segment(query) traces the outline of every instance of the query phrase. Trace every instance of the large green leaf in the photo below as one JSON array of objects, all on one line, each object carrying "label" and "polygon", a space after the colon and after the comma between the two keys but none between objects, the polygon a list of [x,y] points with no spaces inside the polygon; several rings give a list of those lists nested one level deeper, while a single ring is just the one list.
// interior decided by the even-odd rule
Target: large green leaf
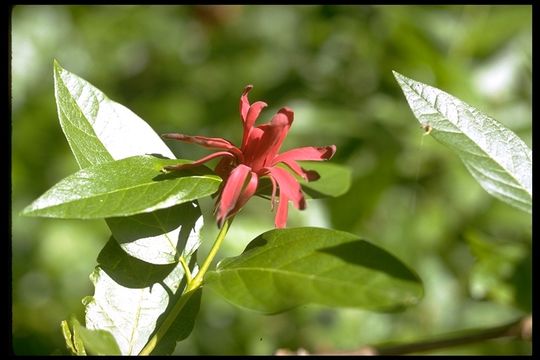
[{"label": "large green leaf", "polygon": [[110,161],[114,159],[117,160],[135,155],[156,154],[169,158],[174,158],[173,154],[161,139],[146,122],[124,106],[111,100],[102,92],[86,81],[64,69],[55,60],[54,67],[55,91],[57,107],[60,123],[77,162],[81,168]]},{"label": "large green leaf", "polygon": [[[64,133],[81,168],[137,155],[156,154],[173,159],[173,154],[162,140],[145,121],[123,106],[111,100],[103,93],[85,80],[63,69],[56,61],[54,65],[55,81],[55,90],[59,117]],[[198,205],[194,202],[161,210],[134,216],[106,219],[115,238],[127,253],[144,261],[157,264],[171,263],[176,261],[181,250],[183,244],[179,240],[184,239],[187,229],[191,230],[189,237],[198,237],[202,221],[200,210],[192,210]],[[193,213],[197,213],[197,226],[192,226]],[[78,144],[84,144],[83,152],[78,151]],[[179,252],[172,252],[173,247],[180,250]],[[148,233],[147,237],[140,236]],[[111,155],[104,155],[104,151]],[[187,225],[183,226],[184,221]]]},{"label": "large green leaf", "polygon": [[187,162],[179,160],[163,159],[147,155],[142,155],[92,166],[83,169],[59,182],[24,210],[24,215],[66,218],[77,218],[86,219],[125,216],[154,211],[190,201],[213,194],[218,188],[221,180],[218,176],[212,175],[202,167],[191,171],[162,174],[163,166]]},{"label": "large green leaf", "polygon": [[394,71],[395,77],[400,85],[415,116],[434,138],[457,152],[469,171],[485,190],[492,195],[524,211],[531,212],[532,204],[532,152],[523,141],[511,131],[495,120],[457,98],[435,88],[408,78]]},{"label": "large green leaf", "polygon": [[[179,282],[184,273],[178,262],[179,258],[187,262],[191,271],[195,272],[196,263],[194,254],[199,246],[199,231],[202,224],[202,216],[196,201],[147,213],[127,217],[109,218],[107,222],[116,240],[127,254],[119,250],[111,239],[100,254],[100,266],[92,277],[95,281],[95,295],[87,298],[86,323],[94,329],[111,330],[116,339],[122,339],[122,354],[137,353],[154,329],[136,326],[138,316],[123,307],[122,299],[133,294],[140,304],[151,304],[151,308],[145,310],[141,313],[148,316],[145,320],[159,324],[186,285]],[[99,90],[83,79],[62,68],[55,62],[55,88],[59,117],[64,133],[81,168],[137,155],[158,154],[164,157],[173,158],[173,154],[161,139],[147,123],[125,107],[111,100]],[[194,295],[155,349],[153,353],[171,353],[176,343],[189,335],[198,312],[200,292],[198,298]],[[131,333],[124,333],[122,326],[111,326],[110,319],[125,315],[121,324],[131,326]],[[159,297],[152,292],[153,285],[162,290],[163,284],[170,284],[177,292],[161,292]],[[81,343],[73,342],[78,339],[75,328],[72,340],[66,342],[75,350],[84,351]],[[149,278],[157,283],[136,283],[140,278]],[[137,262],[135,258],[154,264],[173,264],[168,266],[154,266],[141,262]],[[167,302],[168,306],[164,311],[162,304]],[[113,265],[118,259],[118,265]],[[137,310],[136,306],[129,308]]]},{"label": "large green leaf", "polygon": [[423,289],[421,281],[416,274],[396,258],[384,250],[350,233],[326,229],[305,227],[299,228],[271,230],[254,239],[240,256],[223,260],[218,265],[216,270],[207,273],[205,284],[219,293],[233,304],[265,313],[276,313],[304,304],[311,303],[337,307],[348,307],[361,308],[377,311],[392,311],[416,304],[423,295]]},{"label": "large green leaf", "polygon": [[[86,297],[83,301],[86,306],[86,327],[92,330],[101,329],[110,332],[114,337],[123,355],[137,355],[168,314],[180,296],[185,286],[183,267],[179,264],[156,265],[144,262],[125,253],[112,238],[102,250],[98,257],[99,265],[91,275],[91,279],[95,287],[95,292],[93,296]],[[193,327],[200,301],[200,292],[192,296],[184,309],[179,315],[165,338],[161,339],[154,353],[168,353],[172,352],[177,341],[181,340],[188,336]],[[191,269],[195,263],[195,256],[189,257],[183,254],[184,258],[191,262]]]}]

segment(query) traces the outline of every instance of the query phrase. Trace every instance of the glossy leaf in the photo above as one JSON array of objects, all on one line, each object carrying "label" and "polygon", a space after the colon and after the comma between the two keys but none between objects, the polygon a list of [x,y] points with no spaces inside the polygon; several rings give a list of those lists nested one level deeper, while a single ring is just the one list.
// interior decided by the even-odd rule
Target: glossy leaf
[{"label": "glossy leaf", "polygon": [[532,206],[532,152],[523,141],[511,131],[495,120],[457,98],[438,89],[408,78],[394,71],[396,78],[403,91],[414,114],[419,121],[435,139],[456,151],[471,174],[487,192],[513,206],[530,213]]},{"label": "glossy leaf", "polygon": [[[184,273],[178,262],[180,256],[184,258],[192,272],[196,272],[195,254],[200,242],[199,233],[203,219],[196,201],[148,213],[131,216],[106,219],[111,231],[123,250],[111,239],[99,255],[100,264],[93,276],[95,283],[95,295],[87,298],[86,324],[94,329],[109,329],[115,338],[122,339],[122,354],[137,354],[153,331],[152,327],[138,327],[137,305],[125,309],[121,301],[133,294],[139,303],[152,305],[142,311],[147,322],[159,324],[186,285],[180,282]],[[147,123],[123,106],[108,99],[106,95],[81,78],[63,69],[55,62],[55,87],[59,116],[63,131],[81,168],[137,155],[158,154],[164,157],[175,158],[171,151]],[[188,336],[192,329],[194,319],[197,315],[200,298],[200,291],[198,297],[194,295],[175,321],[165,338],[161,340],[154,353],[172,353],[176,342]],[[84,144],[84,154],[78,154],[77,144]],[[111,324],[110,319],[121,317],[121,322]],[[131,326],[129,334],[121,325]],[[158,296],[151,290],[155,288],[160,290]],[[103,148],[111,155],[103,156]],[[169,303],[168,307],[163,310],[163,303]],[[170,288],[163,292],[163,286]],[[68,117],[64,113],[73,115]]]},{"label": "glossy leaf", "polygon": [[93,165],[120,159],[136,155],[157,154],[169,158],[175,157],[168,147],[146,122],[124,106],[111,100],[102,92],[86,81],[64,69],[55,60],[54,67],[55,93],[58,113],[61,126],[79,166],[83,168]]},{"label": "glossy leaf", "polygon": [[[101,329],[109,331],[115,338],[123,355],[137,355],[167,315],[178,299],[185,285],[183,267],[179,264],[160,265],[150,264],[130,256],[123,251],[112,238],[106,245],[99,255],[98,260],[99,265],[91,275],[91,279],[95,287],[95,294],[82,300],[86,306],[86,325],[88,329]],[[200,298],[200,294],[191,298],[186,308],[191,310],[189,314],[182,312],[177,318],[175,326],[171,327],[168,333],[169,340],[162,344],[155,350],[160,349],[162,353],[174,350],[171,344],[186,337],[191,332],[198,309]],[[195,263],[195,256],[186,257],[186,261],[191,263],[192,269]]]},{"label": "glossy leaf", "polygon": [[414,272],[388,252],[352,234],[340,231],[318,228],[305,227],[298,228],[271,230],[254,239],[240,256],[225,259],[219,263],[216,270],[208,273],[205,279],[205,285],[215,290],[233,304],[246,308],[266,313],[276,313],[304,304],[312,303],[335,307],[346,307],[361,308],[376,311],[392,311],[416,304],[423,295],[422,282]]},{"label": "glossy leaf", "polygon": [[132,157],[85,168],[59,182],[22,212],[26,215],[65,218],[77,218],[86,219],[125,216],[154,211],[190,201],[213,194],[218,188],[221,180],[218,176],[212,175],[203,168],[198,168],[192,171],[169,173],[165,174],[161,171],[164,166],[187,161],[164,159],[145,155]]},{"label": "glossy leaf", "polygon": [[[155,154],[174,159],[173,154],[162,140],[146,122],[122,105],[111,100],[103,93],[85,80],[64,69],[55,61],[54,65],[55,81],[55,89],[59,118],[65,135],[69,142],[81,168],[137,155]],[[132,256],[151,263],[162,264],[175,262],[182,250],[186,236],[188,236],[194,251],[199,246],[199,230],[202,225],[202,216],[196,202],[192,202],[144,214],[126,217],[112,218],[106,220],[115,238],[126,252]],[[78,143],[85,144],[83,156],[78,156],[77,147]],[[197,217],[196,226],[193,226],[193,216]],[[111,155],[103,156],[103,149]],[[173,248],[180,250],[174,253]],[[143,238],[142,234],[149,235]],[[188,228],[191,232],[187,235]]]}]

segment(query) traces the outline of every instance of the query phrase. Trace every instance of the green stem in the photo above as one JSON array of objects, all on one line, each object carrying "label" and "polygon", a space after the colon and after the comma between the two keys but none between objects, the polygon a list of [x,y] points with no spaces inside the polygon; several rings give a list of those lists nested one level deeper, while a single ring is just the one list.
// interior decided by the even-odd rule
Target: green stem
[{"label": "green stem", "polygon": [[188,264],[187,264],[185,259],[184,256],[180,256],[179,261],[184,271],[186,278],[187,284],[191,283],[192,279],[191,271],[190,270]]},{"label": "green stem", "polygon": [[[226,220],[219,232],[213,245],[209,253],[199,271],[193,279],[190,279],[191,275],[188,270],[186,273],[187,284],[184,292],[160,326],[156,332],[140,352],[139,355],[150,355],[158,343],[163,338],[178,316],[185,305],[193,294],[202,286],[203,278],[217,253],[229,229],[232,218]],[[184,266],[181,257],[180,261],[183,267]]]}]

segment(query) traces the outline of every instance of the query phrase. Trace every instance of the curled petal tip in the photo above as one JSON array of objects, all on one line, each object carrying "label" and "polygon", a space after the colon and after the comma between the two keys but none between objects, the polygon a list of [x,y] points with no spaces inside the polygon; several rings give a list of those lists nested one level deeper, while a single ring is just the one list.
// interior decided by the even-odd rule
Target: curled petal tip
[{"label": "curled petal tip", "polygon": [[292,118],[294,115],[294,111],[288,107],[283,107],[277,112],[280,113],[284,114],[288,117]]},{"label": "curled petal tip", "polygon": [[253,85],[249,84],[250,85],[246,85],[243,91],[243,95],[247,94],[247,93],[253,89]]},{"label": "curled petal tip", "polygon": [[326,147],[326,149],[327,149],[324,155],[322,156],[326,159],[328,159],[332,158],[336,151],[336,146],[335,145],[331,145]]}]

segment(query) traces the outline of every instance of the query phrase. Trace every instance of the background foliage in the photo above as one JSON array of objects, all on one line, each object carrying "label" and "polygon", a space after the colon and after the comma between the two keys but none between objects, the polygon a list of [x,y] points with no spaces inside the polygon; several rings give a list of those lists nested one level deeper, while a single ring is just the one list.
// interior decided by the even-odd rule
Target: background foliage
[{"label": "background foliage", "polygon": [[[89,277],[109,234],[103,220],[77,221],[18,217],[19,211],[62,178],[78,169],[58,124],[53,89],[53,59],[103,90],[109,97],[135,111],[159,133],[171,132],[224,137],[240,142],[241,126],[238,114],[238,98],[245,84],[255,84],[251,100],[264,100],[271,106],[261,116],[265,120],[282,105],[295,109],[295,123],[283,149],[298,146],[336,144],[339,149],[334,159],[353,168],[352,190],[338,199],[309,201],[306,212],[291,211],[289,226],[326,226],[360,235],[387,249],[417,271],[425,284],[426,295],[420,305],[398,314],[378,314],[357,310],[339,310],[307,305],[279,315],[267,316],[235,308],[210,291],[205,291],[193,334],[176,348],[177,354],[266,354],[284,347],[303,347],[312,351],[349,350],[388,340],[408,341],[465,328],[497,325],[531,310],[531,217],[489,196],[473,179],[456,156],[428,136],[423,137],[391,70],[447,91],[497,119],[531,145],[532,39],[532,6],[16,6],[12,13],[12,283],[13,349],[18,354],[66,354],[59,322],[74,313],[83,319],[81,298],[94,292]],[[236,221],[218,257],[237,256],[249,241],[274,225],[265,200],[253,199]],[[441,353],[530,354],[530,343],[499,341],[441,351]],[[201,202],[206,222],[202,252],[215,234],[210,200]],[[178,156],[195,159],[206,153],[192,145],[169,144]]]}]

